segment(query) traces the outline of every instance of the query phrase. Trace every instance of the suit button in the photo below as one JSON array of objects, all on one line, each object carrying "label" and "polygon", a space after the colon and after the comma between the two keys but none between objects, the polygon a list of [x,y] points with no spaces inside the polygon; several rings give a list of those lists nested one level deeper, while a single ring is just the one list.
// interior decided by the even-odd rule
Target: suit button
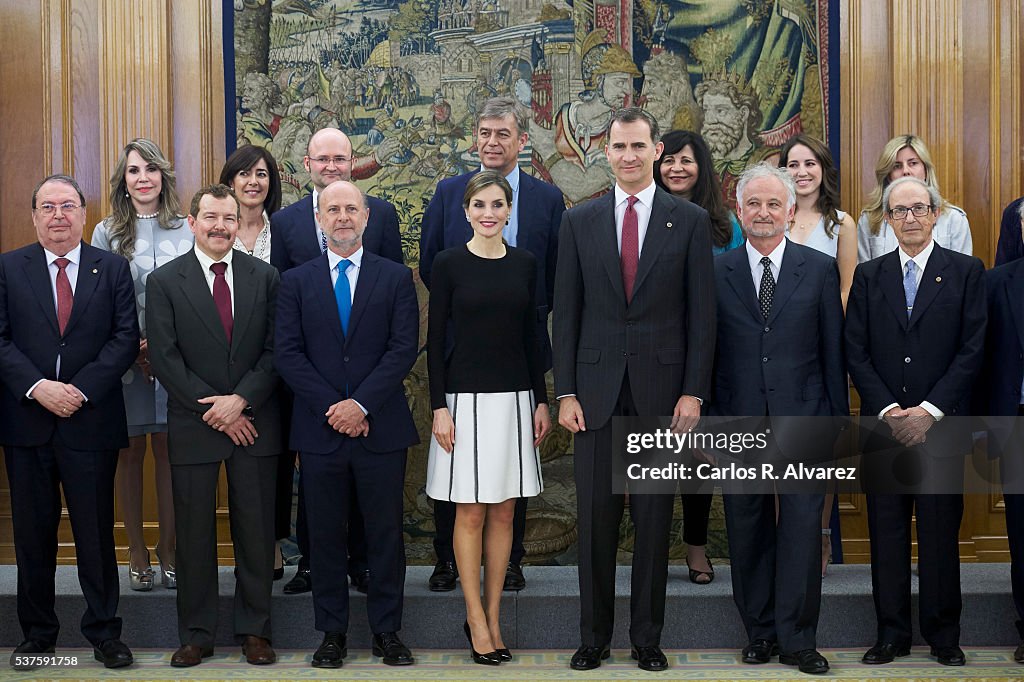
[{"label": "suit button", "polygon": [[906,393],[908,392],[908,389],[904,386],[902,389],[903,392]]},{"label": "suit button", "polygon": [[763,357],[762,360],[763,363],[767,363],[769,360],[770,359],[766,356],[767,357]]},{"label": "suit button", "polygon": [[623,351],[622,354],[623,357],[627,357],[628,356],[627,352]]},{"label": "suit button", "polygon": [[343,358],[344,362],[349,362],[349,358],[348,356],[344,356]]},{"label": "suit button", "polygon": [[63,342],[60,342],[59,346],[63,348],[64,347],[66,347],[66,342],[61,341]]},{"label": "suit button", "polygon": [[764,330],[765,334],[766,333],[770,332],[770,327],[765,327]]},{"label": "suit button", "polygon": [[906,358],[905,356],[904,362],[908,364],[911,363],[911,359],[908,355]]}]

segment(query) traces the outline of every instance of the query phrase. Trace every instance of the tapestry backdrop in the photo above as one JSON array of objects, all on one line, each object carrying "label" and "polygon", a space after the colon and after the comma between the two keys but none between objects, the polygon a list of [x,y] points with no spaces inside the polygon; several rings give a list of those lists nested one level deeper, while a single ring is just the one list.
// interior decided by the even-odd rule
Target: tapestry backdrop
[{"label": "tapestry backdrop", "polygon": [[[336,126],[347,132],[354,144],[354,177],[363,189],[397,206],[407,265],[418,267],[420,220],[437,181],[479,167],[472,134],[477,109],[489,96],[510,94],[532,112],[529,143],[520,158],[520,167],[561,187],[569,206],[605,192],[612,183],[603,150],[610,112],[625,105],[645,106],[657,119],[663,131],[680,128],[700,131],[709,143],[727,196],[732,195],[738,174],[749,165],[770,158],[787,138],[802,131],[827,140],[837,157],[838,57],[833,42],[838,32],[838,9],[820,0],[225,0],[225,57],[228,98],[228,146],[250,143],[268,147],[280,164],[286,205],[313,189],[302,162],[310,135],[321,127]],[[575,505],[570,434],[558,427],[542,448],[545,490],[530,506],[527,535],[528,563],[575,564]],[[410,451],[406,492],[407,552],[412,563],[433,563],[431,505],[423,490],[431,421],[424,352],[406,383],[424,444]],[[723,513],[716,497],[708,551],[713,558],[726,556]],[[628,563],[632,541],[630,523],[623,521],[620,560]],[[671,556],[678,560],[685,552],[676,532]],[[421,321],[425,323],[425,293],[421,287]]]}]

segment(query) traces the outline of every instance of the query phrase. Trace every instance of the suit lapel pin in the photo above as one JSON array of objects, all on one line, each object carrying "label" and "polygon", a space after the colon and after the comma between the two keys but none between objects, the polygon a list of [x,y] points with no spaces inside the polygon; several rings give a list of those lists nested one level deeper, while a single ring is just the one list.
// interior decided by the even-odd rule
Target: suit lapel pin
[{"label": "suit lapel pin", "polygon": [[669,229],[673,227],[673,223],[671,222],[667,222],[666,224],[666,228],[670,228]]},{"label": "suit lapel pin", "polygon": [[98,269],[94,268],[93,270],[92,268],[92,274],[98,274]]},{"label": "suit lapel pin", "polygon": [[936,283],[941,283],[942,279],[941,276],[937,276],[935,279]]}]

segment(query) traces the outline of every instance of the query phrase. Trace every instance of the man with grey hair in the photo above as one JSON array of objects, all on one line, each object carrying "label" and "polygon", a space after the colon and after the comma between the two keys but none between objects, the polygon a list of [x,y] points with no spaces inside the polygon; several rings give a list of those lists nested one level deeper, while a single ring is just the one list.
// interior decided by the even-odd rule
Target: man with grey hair
[{"label": "man with grey hair", "polygon": [[[796,417],[846,417],[849,412],[843,345],[843,316],[836,259],[786,239],[785,232],[795,209],[795,188],[788,172],[761,164],[742,173],[737,187],[737,212],[746,237],[746,247],[734,249],[715,259],[715,285],[718,323],[713,397],[708,412],[721,417],[763,417],[771,438],[768,453],[758,453],[759,461],[781,451],[789,459],[808,460],[830,451],[836,435],[833,419],[786,419]],[[828,661],[816,651],[816,632],[820,603],[820,520],[825,492],[823,488],[778,495],[778,514],[776,518],[776,490],[724,495],[732,571],[733,593],[749,640],[741,655],[745,664],[765,664],[778,651],[781,663],[798,666],[802,673],[817,674],[828,672]],[[800,452],[810,442],[817,452]]]},{"label": "man with grey hair", "polygon": [[94,657],[110,669],[133,664],[132,652],[121,641],[122,622],[117,612],[119,590],[114,543],[114,482],[118,450],[129,444],[120,378],[138,355],[139,331],[132,278],[126,259],[81,242],[86,216],[85,197],[73,177],[53,174],[42,181],[33,192],[31,206],[38,242],[0,255],[0,444],[4,445],[18,573],[17,616],[25,639],[12,653],[10,663],[15,670],[28,671],[42,666],[53,653],[60,627],[54,607],[58,536],[63,496],[71,523],[79,578],[86,606],[81,622],[82,635],[94,646]]},{"label": "man with grey hair", "polygon": [[[495,97],[485,101],[476,120],[475,141],[483,169],[497,171],[505,177],[514,191],[509,220],[503,230],[503,236],[510,246],[528,249],[537,259],[536,301],[537,336],[545,372],[551,368],[551,350],[547,321],[553,298],[558,229],[565,209],[564,199],[559,189],[522,171],[518,165],[518,156],[527,143],[529,121],[523,108],[512,97]],[[464,246],[473,235],[463,205],[464,194],[470,179],[478,170],[439,182],[425,213],[421,227],[420,274],[425,287],[430,288],[432,264],[437,254],[444,249]],[[455,517],[455,503],[434,501],[435,531],[434,547],[438,562],[428,583],[431,591],[449,591],[455,588],[457,573],[452,545]],[[517,504],[513,528],[513,543],[504,589],[517,591],[526,586],[521,566],[525,553],[523,542],[527,499],[522,497]]]},{"label": "man with grey hair", "polygon": [[877,642],[863,655],[864,664],[885,664],[908,654],[911,643],[911,520],[916,514],[920,579],[919,619],[922,636],[941,665],[964,665],[965,657],[959,645],[961,603],[958,534],[963,512],[962,492],[950,493],[948,483],[962,480],[963,458],[972,448],[971,431],[944,417],[969,415],[971,385],[982,366],[987,313],[981,260],[940,247],[931,237],[942,198],[922,180],[905,176],[888,185],[883,196],[883,208],[899,244],[896,250],[857,266],[848,302],[846,333],[849,372],[861,398],[863,467],[862,480],[893,480],[889,464],[899,460],[928,466],[927,486],[947,482],[936,494],[911,494],[890,490],[867,491],[873,591],[877,622]]}]

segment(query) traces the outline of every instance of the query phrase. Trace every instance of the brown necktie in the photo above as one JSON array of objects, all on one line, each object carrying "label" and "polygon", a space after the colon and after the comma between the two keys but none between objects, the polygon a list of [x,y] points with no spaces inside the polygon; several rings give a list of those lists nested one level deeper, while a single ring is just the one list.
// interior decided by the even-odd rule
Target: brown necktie
[{"label": "brown necktie", "polygon": [[623,219],[621,245],[621,271],[627,303],[631,301],[635,281],[637,273],[639,257],[638,215],[634,207],[639,198],[635,196],[629,196]]},{"label": "brown necktie", "polygon": [[70,263],[69,259],[62,257],[55,259],[54,263],[58,268],[56,279],[57,311],[57,315],[59,330],[62,336],[64,332],[71,315],[73,304],[73,294],[68,276],[66,272],[66,268]]},{"label": "brown necktie", "polygon": [[223,262],[212,263],[210,269],[216,274],[213,286],[213,298],[229,344],[232,342],[233,321],[230,289],[224,276],[228,265]]}]

